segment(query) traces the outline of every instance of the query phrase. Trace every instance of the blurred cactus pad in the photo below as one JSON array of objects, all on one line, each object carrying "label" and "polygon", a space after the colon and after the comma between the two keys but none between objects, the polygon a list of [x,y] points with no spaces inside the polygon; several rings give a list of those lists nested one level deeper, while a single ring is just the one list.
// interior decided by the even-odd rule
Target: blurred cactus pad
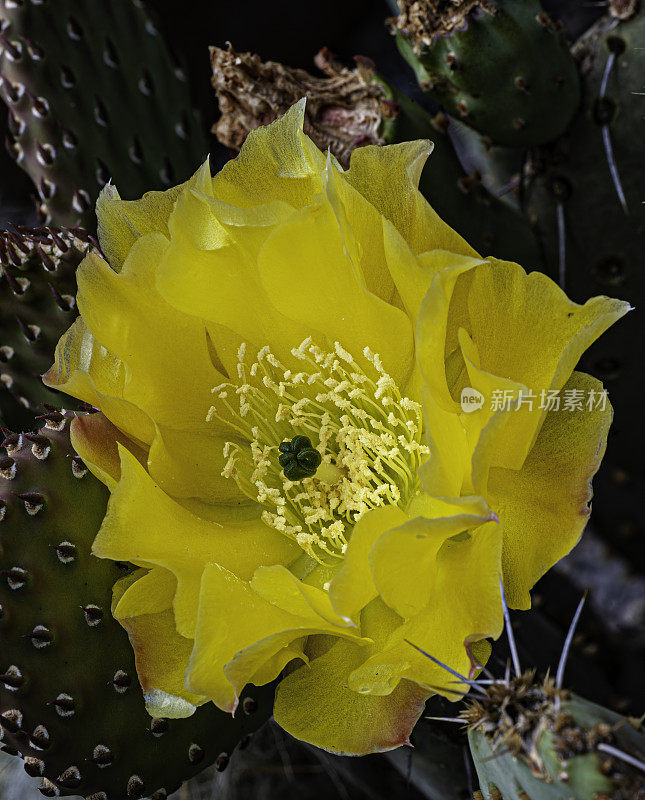
[{"label": "blurred cactus pad", "polygon": [[166,188],[188,177],[209,151],[204,130],[191,105],[189,89],[185,73],[174,58],[141,0],[81,3],[70,0],[55,0],[56,12],[52,13],[53,1],[5,0],[0,5],[0,56],[1,96],[9,108],[10,150],[17,163],[29,174],[37,189],[42,220],[46,224],[95,227],[93,205],[101,187],[112,178],[124,197],[137,197],[149,190]]}]

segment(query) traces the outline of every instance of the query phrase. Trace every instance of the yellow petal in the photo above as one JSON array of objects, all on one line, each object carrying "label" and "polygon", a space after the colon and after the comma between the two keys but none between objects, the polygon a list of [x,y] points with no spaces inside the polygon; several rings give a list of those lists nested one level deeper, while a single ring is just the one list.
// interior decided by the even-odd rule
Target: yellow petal
[{"label": "yellow petal", "polygon": [[164,191],[152,191],[145,194],[141,199],[130,201],[122,200],[116,187],[109,182],[100,193],[96,206],[99,239],[102,250],[113,269],[119,271],[135,241],[141,236],[153,232],[158,232],[168,236],[168,220],[177,199],[187,187],[195,187],[204,190],[210,189],[211,181],[208,159],[192,178],[185,183]]},{"label": "yellow petal", "polygon": [[284,647],[271,658],[267,659],[252,676],[249,682],[257,686],[262,686],[272,682],[278,678],[286,666],[295,659],[308,663],[308,658],[304,651],[304,647],[308,637],[302,637],[291,642],[288,646]]},{"label": "yellow petal", "polygon": [[128,451],[121,447],[121,481],[112,493],[105,519],[94,543],[93,552],[99,557],[163,566],[175,573],[178,585],[173,604],[178,632],[192,638],[195,629],[201,577],[205,565],[210,562],[218,563],[248,580],[258,566],[290,562],[301,553],[299,547],[285,536],[268,527],[259,519],[219,524],[198,518],[174,501],[155,485],[149,475]]},{"label": "yellow petal", "polygon": [[121,596],[112,612],[116,619],[123,620],[129,617],[160,613],[171,608],[176,589],[177,582],[173,573],[161,567],[156,567],[146,572],[129,586]]},{"label": "yellow petal", "polygon": [[369,560],[369,554],[374,544],[385,531],[402,524],[407,520],[406,514],[395,505],[369,510],[355,525],[340,570],[330,583],[329,594],[333,606],[337,613],[348,618],[354,618],[360,610],[376,597],[378,593],[372,575]]},{"label": "yellow petal", "polygon": [[405,619],[420,612],[430,603],[441,563],[438,559],[439,550],[449,538],[489,522],[494,516],[480,499],[477,504],[456,501],[451,513],[439,518],[431,519],[419,516],[387,532],[376,542],[369,555],[369,559],[375,584],[383,601]]},{"label": "yellow petal", "polygon": [[[274,709],[274,718],[289,734],[336,754],[355,755],[386,751],[408,743],[411,731],[423,710],[429,692],[404,679],[389,695],[361,694],[347,686],[351,673],[362,664],[372,647],[360,646],[348,641],[338,641],[320,656],[312,660],[309,665],[301,666],[281,681],[277,688]],[[375,600],[363,612],[370,635],[378,639],[385,636],[389,628],[397,622],[379,601]]]},{"label": "yellow petal", "polygon": [[366,346],[380,355],[386,370],[401,385],[405,385],[412,366],[413,352],[412,326],[405,313],[370,293],[361,281],[345,251],[336,219],[329,204],[322,202],[296,213],[272,232],[260,253],[258,264],[263,283],[271,301],[282,314],[323,333],[330,343],[338,341],[357,359]]},{"label": "yellow petal", "polygon": [[77,271],[79,309],[88,328],[109,351],[122,360],[125,367],[123,398],[144,410],[157,423],[185,429],[205,429],[211,388],[223,379],[214,368],[208,353],[205,325],[196,318],[181,314],[164,302],[155,289],[155,270],[168,245],[167,239],[158,232],[139,237],[131,249],[121,272],[116,274],[104,260],[96,256],[87,256]]},{"label": "yellow petal", "polygon": [[[382,219],[383,231],[384,256],[395,284],[409,317],[416,322],[420,312],[423,300],[430,287],[434,275],[444,269],[456,267],[467,269],[483,262],[479,258],[436,248],[415,256],[407,242],[388,220]],[[374,237],[374,231],[366,235],[369,239]]]},{"label": "yellow petal", "polygon": [[432,143],[426,140],[384,146],[368,146],[355,149],[351,157],[350,168],[346,174],[346,180],[366,198],[400,233],[416,255],[430,250],[441,249],[461,255],[477,257],[477,253],[454,231],[442,221],[418,190],[419,179],[425,163],[432,150]]},{"label": "yellow petal", "polygon": [[256,570],[251,581],[251,587],[260,595],[269,602],[293,614],[304,617],[309,616],[313,612],[330,624],[342,627],[349,627],[354,624],[345,617],[338,615],[333,609],[328,592],[299,580],[284,565],[276,565],[271,567],[261,567]]},{"label": "yellow petal", "polygon": [[[212,564],[205,567],[202,583],[199,619],[195,636],[195,645],[187,672],[187,684],[193,691],[207,695],[223,710],[234,711],[242,689],[261,668],[284,648],[291,647],[294,640],[313,633],[336,632],[340,635],[358,637],[347,628],[340,628],[327,622],[309,606],[304,615],[293,614],[278,607],[257,593],[250,584],[218,565]],[[236,614],[217,613],[217,609],[236,608]]]},{"label": "yellow petal", "polygon": [[147,451],[128,438],[114,425],[107,418],[104,414],[99,412],[75,417],[72,421],[70,427],[71,442],[73,447],[93,474],[111,490],[115,487],[120,478],[120,460],[118,445],[122,445],[127,449],[144,465],[147,460]]},{"label": "yellow petal", "polygon": [[167,717],[185,717],[193,713],[196,706],[205,702],[206,698],[186,689],[184,679],[185,670],[193,645],[192,640],[180,636],[176,630],[172,611],[168,610],[164,612],[124,619],[121,623],[128,633],[134,653],[137,672],[149,713]]},{"label": "yellow petal", "polygon": [[[257,269],[257,252],[261,244],[284,214],[260,209],[257,215],[249,215],[249,226],[224,226],[215,215],[216,208],[203,196],[188,192],[179,199],[170,221],[171,242],[158,266],[157,289],[174,308],[236,332],[242,340],[257,349],[269,343],[278,357],[284,357],[312,331],[277,312],[261,284]],[[220,346],[218,329],[210,327],[210,332],[216,351]]]},{"label": "yellow petal", "polygon": [[239,155],[225,165],[213,180],[213,196],[241,208],[250,208],[276,200],[287,203],[295,208],[300,208],[308,204],[323,188],[321,174],[325,164],[325,157],[303,132],[305,102],[303,98],[284,115],[270,125],[261,127],[249,133]]},{"label": "yellow petal", "polygon": [[493,521],[474,529],[470,537],[446,540],[438,554],[436,575],[429,601],[423,610],[395,630],[388,643],[352,674],[350,685],[381,694],[395,689],[402,677],[427,687],[440,687],[450,697],[455,687],[452,676],[409,644],[406,639],[466,676],[473,666],[469,649],[474,641],[500,635],[503,622],[499,586],[502,540],[501,526]]},{"label": "yellow petal", "polygon": [[423,488],[429,495],[452,497],[471,491],[470,480],[470,463],[471,453],[466,436],[466,432],[458,414],[446,410],[436,401],[434,393],[426,387],[423,392],[423,413],[426,444],[430,451],[430,457],[418,468],[418,475]]},{"label": "yellow petal", "polygon": [[[561,389],[570,376],[582,353],[612,324],[630,309],[627,303],[605,297],[594,297],[582,305],[571,302],[558,286],[542,273],[534,272],[528,275],[516,264],[490,259],[488,263],[476,268],[468,296],[468,321],[464,325],[479,353],[481,371],[522,384],[538,396],[542,390]],[[528,453],[546,412],[539,409],[537,400],[531,412],[526,405],[522,411],[512,413],[497,438],[497,454],[493,461],[495,465],[519,469]]]},{"label": "yellow petal", "polygon": [[177,499],[199,499],[206,503],[223,505],[248,506],[251,502],[238,488],[235,482],[222,476],[225,461],[223,454],[225,442],[233,438],[219,436],[215,431],[209,430],[205,420],[205,430],[196,432],[180,430],[165,426],[158,426],[156,435],[151,445],[148,458],[148,470],[152,479],[165,491]]},{"label": "yellow petal", "polygon": [[[605,409],[560,410],[548,412],[534,446],[520,471],[492,468],[489,478],[489,500],[499,516],[504,532],[503,564],[506,593],[510,605],[520,608],[530,608],[529,590],[544,573],[576,544],[589,517],[592,492],[591,481],[602,459],[612,415],[608,401]],[[586,404],[590,391],[601,393],[603,385],[588,375],[574,372],[562,391],[578,390],[583,392]],[[591,397],[600,400],[598,394]]]},{"label": "yellow petal", "polygon": [[423,300],[416,326],[415,339],[418,365],[426,385],[432,394],[434,402],[449,412],[455,414],[460,412],[459,404],[453,399],[451,391],[454,381],[454,376],[449,380],[446,367],[446,360],[457,347],[457,330],[467,324],[460,317],[458,304],[456,310],[453,298],[458,286],[468,287],[472,281],[473,270],[479,267],[476,259],[464,259],[459,262],[436,273]]},{"label": "yellow petal", "polygon": [[109,419],[128,436],[141,443],[149,443],[154,435],[154,425],[146,413],[123,397],[126,378],[126,370],[123,361],[108,350],[92,336],[83,319],[79,317],[61,338],[56,348],[54,364],[43,377],[43,383],[79,399],[97,408],[101,408]]}]

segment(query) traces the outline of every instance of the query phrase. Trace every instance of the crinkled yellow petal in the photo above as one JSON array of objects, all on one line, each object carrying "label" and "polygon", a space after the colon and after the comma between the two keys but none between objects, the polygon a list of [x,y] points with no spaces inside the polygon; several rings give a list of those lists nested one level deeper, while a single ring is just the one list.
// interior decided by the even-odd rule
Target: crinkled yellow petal
[{"label": "crinkled yellow petal", "polygon": [[305,99],[297,103],[284,115],[269,126],[264,126],[250,132],[237,158],[229,161],[213,179],[213,196],[241,208],[250,208],[276,200],[287,203],[295,208],[300,208],[311,202],[314,195],[323,190],[321,174],[325,164],[325,157],[303,132]]},{"label": "crinkled yellow petal", "polygon": [[172,571],[177,579],[177,590],[173,605],[178,632],[192,638],[195,629],[202,571],[207,563],[217,563],[248,580],[258,566],[288,563],[300,554],[300,548],[285,536],[265,525],[259,518],[222,525],[198,518],[174,501],[155,484],[133,455],[120,446],[121,464],[121,480],[112,493],[104,522],[94,542],[93,553],[100,557],[163,566]]},{"label": "crinkled yellow petal", "polygon": [[562,558],[578,541],[590,514],[591,480],[598,468],[605,450],[606,439],[612,416],[611,405],[589,409],[585,404],[590,395],[598,402],[603,387],[596,379],[576,371],[565,385],[565,390],[579,390],[584,393],[583,409],[549,411],[537,439],[521,470],[492,469],[489,478],[489,500],[499,515],[504,531],[503,563],[505,591],[510,605],[520,608],[530,608],[529,590],[550,566]]},{"label": "crinkled yellow petal", "polygon": [[380,355],[385,368],[400,386],[405,384],[412,366],[414,349],[411,323],[406,314],[368,291],[357,274],[344,248],[337,221],[329,204],[318,203],[296,213],[271,233],[260,253],[258,264],[263,284],[271,301],[282,314],[325,334],[330,343],[339,342],[356,358],[360,358],[365,346]]},{"label": "crinkled yellow petal", "polygon": [[46,385],[68,394],[102,410],[115,425],[128,436],[141,443],[149,443],[154,435],[154,425],[146,413],[134,404],[124,399],[124,389],[126,378],[126,370],[123,361],[105,348],[89,331],[83,318],[79,317],[61,338],[56,348],[54,364],[42,378]]},{"label": "crinkled yellow petal", "polygon": [[118,448],[119,443],[125,447],[145,466],[147,459],[147,451],[128,438],[100,412],[78,416],[73,419],[70,426],[70,434],[72,446],[81,457],[91,472],[112,491],[120,479],[120,458]]},{"label": "crinkled yellow petal", "polygon": [[386,645],[352,673],[350,686],[381,694],[392,691],[404,677],[423,686],[443,688],[448,697],[455,687],[452,676],[409,644],[406,639],[466,676],[473,666],[467,646],[480,639],[499,636],[503,626],[499,581],[501,570],[502,526],[493,521],[475,529],[469,537],[450,539],[444,543],[437,557],[437,568],[430,598],[425,609],[394,630]]},{"label": "crinkled yellow petal", "polygon": [[351,156],[350,168],[346,173],[346,180],[366,198],[401,234],[416,255],[430,250],[441,249],[461,255],[477,257],[477,253],[453,230],[441,219],[418,190],[419,179],[425,163],[432,150],[432,144],[428,139],[383,147],[368,146],[355,149]]},{"label": "crinkled yellow petal", "polygon": [[[310,334],[310,329],[279,313],[271,302],[261,283],[257,268],[257,251],[261,243],[271,232],[283,213],[276,214],[261,210],[252,226],[222,226],[207,198],[188,192],[180,198],[170,220],[171,241],[157,270],[157,287],[162,296],[177,309],[233,331],[252,347],[259,348],[268,343],[281,358]],[[222,346],[217,328],[209,328],[215,351]]]},{"label": "crinkled yellow petal", "polygon": [[324,653],[285,677],[277,687],[273,718],[289,733],[295,737],[337,754],[358,755],[389,750],[408,743],[411,731],[423,710],[429,691],[403,679],[389,695],[362,694],[348,687],[349,675],[362,664],[367,656],[381,645],[400,620],[377,599],[362,611],[363,626],[375,645],[359,646],[349,641],[337,641]]},{"label": "crinkled yellow petal", "polygon": [[[291,646],[294,640],[310,634],[332,632],[342,636],[358,637],[358,633],[346,627],[341,628],[326,621],[307,603],[303,614],[293,614],[271,603],[253,589],[252,585],[217,564],[210,564],[205,567],[202,581],[199,618],[195,636],[195,645],[186,675],[187,686],[193,691],[207,695],[223,710],[234,711],[241,690],[266,662],[274,658],[283,648]],[[236,614],[216,613],[212,610],[235,608]]]},{"label": "crinkled yellow petal", "polygon": [[[479,266],[475,258],[471,260],[465,259],[436,273],[422,302],[415,332],[415,340],[418,365],[426,385],[432,394],[435,403],[451,414],[458,414],[460,410],[459,404],[453,399],[451,389],[456,377],[447,375],[446,359],[458,345],[456,338],[458,328],[453,324],[452,301],[455,289],[462,276],[470,278],[470,280],[461,282],[469,285],[472,272]],[[452,331],[455,341],[450,340]]]},{"label": "crinkled yellow petal", "polygon": [[395,505],[369,510],[354,526],[340,570],[332,580],[329,587],[329,595],[335,611],[342,616],[349,618],[355,618],[360,610],[378,595],[370,569],[369,554],[374,544],[384,532],[407,521],[407,515]]},{"label": "crinkled yellow petal", "polygon": [[345,617],[337,614],[332,606],[328,592],[300,580],[281,564],[270,567],[261,567],[256,570],[251,581],[251,587],[266,600],[276,606],[293,614],[305,617],[310,615],[312,611],[329,623],[341,627],[350,627],[354,624]]},{"label": "crinkled yellow petal", "polygon": [[184,676],[186,666],[194,643],[176,632],[172,609],[163,612],[124,619],[121,623],[128,633],[134,653],[137,672],[149,713],[154,716],[175,717],[185,717],[193,713],[196,706],[205,703],[207,698],[186,690]]},{"label": "crinkled yellow petal", "polygon": [[419,516],[387,532],[376,542],[369,555],[369,560],[375,585],[382,600],[402,617],[409,618],[425,609],[433,597],[433,590],[441,564],[438,560],[438,553],[447,539],[491,521],[495,516],[478,497],[479,502],[462,503],[456,502],[451,513],[439,518],[431,519]]},{"label": "crinkled yellow petal", "polygon": [[207,159],[193,177],[185,183],[164,191],[152,191],[145,194],[141,199],[130,201],[121,199],[117,188],[109,182],[100,193],[96,206],[99,240],[103,252],[114,270],[119,271],[135,241],[140,237],[148,233],[156,232],[168,235],[168,220],[177,199],[187,187],[194,187],[204,191],[210,190],[211,182],[209,163]]},{"label": "crinkled yellow petal", "polygon": [[130,617],[159,613],[171,608],[177,585],[176,576],[170,571],[161,567],[154,567],[132,582],[121,595],[112,612],[116,619],[123,620]]},{"label": "crinkled yellow petal", "polygon": [[384,255],[388,266],[409,317],[416,322],[419,316],[423,300],[430,287],[434,275],[446,268],[457,267],[466,269],[483,263],[482,259],[441,249],[434,249],[415,256],[404,238],[388,220],[382,219]]},{"label": "crinkled yellow petal", "polygon": [[425,440],[431,455],[418,469],[418,474],[422,488],[430,495],[452,497],[472,491],[470,480],[470,462],[471,452],[468,446],[465,430],[458,415],[448,411],[438,404],[432,391],[425,387],[422,396]]},{"label": "crinkled yellow petal", "polygon": [[346,174],[332,163],[330,151],[323,177],[325,181],[326,195],[337,221],[345,250],[362,282],[370,292],[385,301],[397,306],[396,290],[390,265],[387,262],[382,234],[383,219],[379,211],[366,200],[346,179]]},{"label": "crinkled yellow petal", "polygon": [[295,659],[301,660],[304,663],[308,663],[308,657],[303,650],[308,637],[302,637],[291,642],[288,646],[284,647],[271,658],[267,659],[252,676],[249,682],[256,686],[263,686],[277,679],[288,664]]},{"label": "crinkled yellow petal", "polygon": [[168,240],[158,232],[140,237],[134,244],[120,273],[115,273],[103,259],[93,255],[88,256],[77,269],[78,307],[87,326],[108,350],[123,361],[126,369],[122,397],[145,411],[157,423],[184,429],[206,429],[206,417],[211,402],[210,389],[223,379],[214,368],[208,352],[205,326],[199,319],[178,312],[162,300],[155,288],[155,270],[168,245]]},{"label": "crinkled yellow petal", "polygon": [[[536,394],[545,389],[561,389],[569,377],[583,352],[612,324],[630,309],[627,303],[605,297],[594,297],[582,305],[571,302],[559,287],[542,273],[534,272],[528,275],[517,264],[490,259],[488,263],[476,268],[468,297],[468,323],[466,327],[479,353],[480,367],[485,372],[521,383]],[[519,469],[527,455],[546,412],[537,408],[537,401],[532,411],[526,406],[511,415],[498,437],[495,465]]]}]

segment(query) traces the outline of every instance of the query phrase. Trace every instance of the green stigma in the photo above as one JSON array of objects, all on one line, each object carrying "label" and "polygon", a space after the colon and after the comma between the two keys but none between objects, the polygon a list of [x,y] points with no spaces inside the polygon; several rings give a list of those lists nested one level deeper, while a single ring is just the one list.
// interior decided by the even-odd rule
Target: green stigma
[{"label": "green stigma", "polygon": [[282,442],[278,448],[280,452],[278,460],[283,469],[285,477],[289,480],[295,482],[314,475],[321,463],[322,459],[321,454],[313,447],[309,438],[303,435],[297,435],[290,440]]}]

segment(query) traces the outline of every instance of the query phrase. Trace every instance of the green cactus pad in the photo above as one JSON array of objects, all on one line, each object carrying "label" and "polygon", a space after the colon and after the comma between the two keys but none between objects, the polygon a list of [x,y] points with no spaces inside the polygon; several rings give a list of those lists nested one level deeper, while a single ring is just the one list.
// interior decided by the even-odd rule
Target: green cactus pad
[{"label": "green cactus pad", "polygon": [[618,753],[641,762],[645,761],[645,736],[636,730],[641,721],[630,721],[613,712],[566,691],[555,688],[553,681],[536,682],[534,672],[530,671],[508,682],[501,680],[485,687],[486,698],[474,700],[462,715],[470,724],[468,737],[483,796],[487,800],[645,800],[645,772],[614,754]]},{"label": "green cactus pad", "polygon": [[59,403],[61,395],[44,386],[40,377],[51,365],[56,344],[76,316],[75,300],[76,290],[75,270],[86,253],[99,245],[86,233],[79,230],[17,228],[13,231],[0,231],[0,304],[2,311],[0,318],[0,382],[26,409],[35,410],[43,403]]},{"label": "green cactus pad", "polygon": [[421,88],[453,115],[499,144],[522,147],[532,146],[552,140],[564,132],[578,107],[580,97],[578,75],[566,41],[558,26],[551,21],[538,0],[399,0],[401,14],[393,23],[399,49],[414,71]]},{"label": "green cactus pad", "polygon": [[93,205],[101,187],[112,178],[126,199],[179,183],[193,173],[208,152],[206,140],[191,105],[185,74],[176,64],[141,0],[109,0],[99,3],[80,3],[73,0],[33,3],[26,0],[0,0],[0,94],[9,107],[10,150],[18,164],[29,173],[40,195],[39,205],[45,223],[94,228]]},{"label": "green cactus pad", "polygon": [[69,443],[68,415],[52,411],[38,434],[11,435],[3,442],[8,454],[0,461],[0,737],[4,751],[21,756],[27,773],[43,779],[41,790],[45,796],[81,795],[96,800],[122,800],[146,796],[162,800],[183,782],[214,761],[220,770],[226,766],[230,752],[271,715],[273,694],[271,686],[247,692],[234,718],[208,703],[186,719],[152,720],[146,712],[128,636],[109,613],[113,584],[129,567],[93,557],[89,549],[104,516],[108,493],[74,454]]}]

